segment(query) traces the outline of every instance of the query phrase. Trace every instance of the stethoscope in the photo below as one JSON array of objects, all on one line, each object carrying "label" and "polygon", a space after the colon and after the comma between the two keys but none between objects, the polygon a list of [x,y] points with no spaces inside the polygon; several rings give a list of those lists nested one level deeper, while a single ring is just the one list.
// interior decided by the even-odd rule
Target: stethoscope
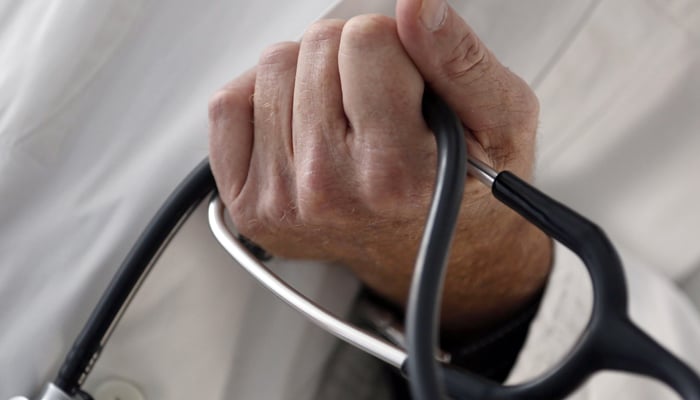
[{"label": "stethoscope", "polygon": [[[427,123],[436,136],[438,168],[433,198],[412,281],[407,309],[405,349],[343,321],[288,285],[267,268],[258,257],[258,250],[231,232],[225,218],[225,209],[216,194],[216,186],[207,160],[202,161],[180,184],[161,207],[134,245],[107,288],[64,360],[55,379],[47,385],[39,400],[93,399],[81,387],[118,322],[163,249],[197,205],[209,195],[208,216],[210,227],[216,239],[229,254],[261,284],[317,325],[339,338],[400,370],[409,379],[412,396],[415,400],[431,400],[445,398],[480,400],[560,399],[568,395],[594,373],[603,370],[618,370],[648,376],[666,383],[686,400],[700,400],[700,379],[694,371],[652,339],[632,322],[627,311],[627,289],[621,263],[616,251],[601,229],[575,212],[550,198],[508,171],[498,172],[480,161],[467,157],[462,124],[455,114],[430,90],[426,90],[423,101],[423,113]],[[507,386],[482,378],[451,365],[436,353],[438,332],[439,297],[456,219],[463,194],[467,172],[489,187],[495,197],[578,255],[586,266],[592,282],[594,299],[591,317],[583,333],[566,357],[545,374],[525,383]]]}]

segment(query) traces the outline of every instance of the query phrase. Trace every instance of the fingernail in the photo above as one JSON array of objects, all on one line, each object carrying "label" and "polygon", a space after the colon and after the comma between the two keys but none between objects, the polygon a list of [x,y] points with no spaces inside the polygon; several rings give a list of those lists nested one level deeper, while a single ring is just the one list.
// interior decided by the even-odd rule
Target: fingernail
[{"label": "fingernail", "polygon": [[447,12],[447,4],[445,0],[423,0],[420,12],[420,20],[426,29],[432,32],[440,29],[446,20]]}]

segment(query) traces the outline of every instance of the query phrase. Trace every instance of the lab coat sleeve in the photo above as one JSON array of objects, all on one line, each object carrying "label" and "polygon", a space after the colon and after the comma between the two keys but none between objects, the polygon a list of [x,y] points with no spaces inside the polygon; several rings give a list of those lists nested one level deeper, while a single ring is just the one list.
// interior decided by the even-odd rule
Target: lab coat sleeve
[{"label": "lab coat sleeve", "polygon": [[[588,321],[591,313],[593,299],[591,282],[586,269],[576,255],[560,244],[555,244],[555,260],[552,272],[537,315],[531,326],[527,340],[508,379],[508,383],[518,383],[541,375],[560,361],[575,344]],[[629,293],[629,309],[633,321],[654,338],[696,370],[700,369],[700,351],[695,344],[700,334],[700,323],[697,312],[681,290],[667,278],[659,274],[657,270],[628,254],[621,252]],[[669,389],[656,381],[628,374],[616,372],[603,372],[595,375],[576,392],[570,396],[571,400],[593,399],[598,400],[614,399],[663,400],[680,398]]]},{"label": "lab coat sleeve", "polygon": [[537,316],[530,326],[530,330],[524,346],[507,382],[520,382],[526,379],[540,375],[564,357],[568,351],[573,346],[585,327],[590,315],[592,307],[592,287],[584,266],[571,251],[557,243],[554,247],[554,265]]}]

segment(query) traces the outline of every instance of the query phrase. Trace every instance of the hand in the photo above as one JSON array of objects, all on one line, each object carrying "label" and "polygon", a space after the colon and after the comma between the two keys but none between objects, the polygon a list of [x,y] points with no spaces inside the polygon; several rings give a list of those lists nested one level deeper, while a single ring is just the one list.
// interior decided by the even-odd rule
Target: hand
[{"label": "hand", "polygon": [[[220,194],[238,230],[275,255],[292,258],[307,258],[337,261],[349,266],[368,286],[398,304],[404,304],[433,188],[435,169],[435,142],[420,113],[425,80],[455,109],[467,128],[469,153],[499,169],[510,169],[524,178],[530,177],[534,155],[534,140],[538,109],[537,99],[524,82],[504,68],[452,10],[426,20],[443,24],[426,29],[421,22],[419,0],[403,0],[397,5],[397,21],[383,16],[359,16],[348,21],[328,20],[317,22],[307,30],[300,43],[280,43],[265,51],[256,67],[224,87],[210,102],[210,159]],[[543,287],[549,270],[551,245],[546,237],[492,198],[487,189],[469,178],[450,259],[443,300],[443,328],[454,331],[476,330],[501,320],[517,310]]]}]

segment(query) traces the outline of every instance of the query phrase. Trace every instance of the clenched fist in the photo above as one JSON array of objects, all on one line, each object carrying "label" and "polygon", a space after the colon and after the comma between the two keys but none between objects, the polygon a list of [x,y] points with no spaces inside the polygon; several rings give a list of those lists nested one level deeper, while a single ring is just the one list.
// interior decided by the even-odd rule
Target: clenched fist
[{"label": "clenched fist", "polygon": [[[538,109],[536,97],[524,82],[501,65],[457,14],[439,1],[402,0],[397,5],[397,20],[375,15],[359,16],[348,21],[322,20],[308,28],[301,41],[277,44],[264,51],[257,66],[225,86],[210,103],[210,159],[220,194],[238,230],[277,256],[338,261],[350,267],[368,286],[399,305],[405,302],[434,184],[435,166],[435,142],[421,115],[421,97],[428,84],[457,112],[466,127],[469,154],[499,169],[508,169],[527,179],[531,174]],[[488,190],[470,177],[467,184],[445,284],[442,315],[443,327],[454,331],[474,330],[488,326],[516,311],[542,288],[549,272],[551,245],[546,237],[490,196]]]}]

